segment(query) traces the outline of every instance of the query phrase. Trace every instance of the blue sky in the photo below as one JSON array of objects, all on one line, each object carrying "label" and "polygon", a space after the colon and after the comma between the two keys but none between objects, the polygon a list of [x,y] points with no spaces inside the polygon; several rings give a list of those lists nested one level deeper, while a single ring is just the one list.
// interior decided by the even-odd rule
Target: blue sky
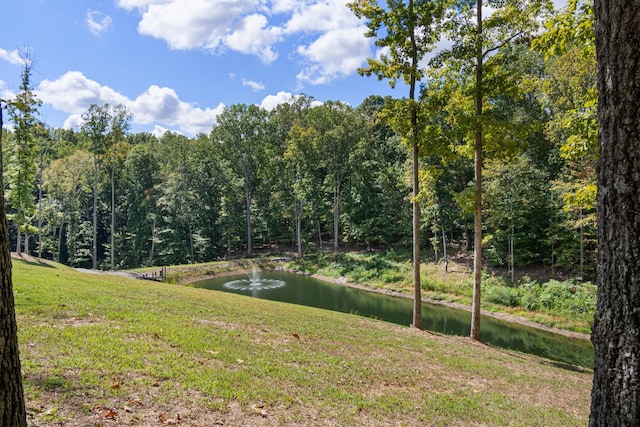
[{"label": "blue sky", "polygon": [[9,99],[19,88],[22,65],[17,52],[27,45],[34,60],[32,82],[42,103],[41,119],[52,127],[77,128],[81,116],[91,104],[124,104],[133,114],[132,131],[160,133],[170,130],[192,135],[202,132],[208,133],[222,109],[236,103],[257,104],[269,109],[300,93],[312,96],[319,101],[340,100],[357,107],[369,94],[408,96],[402,84],[393,92],[385,81],[359,76],[355,70],[366,63],[366,58],[377,55],[373,41],[364,37],[365,27],[345,5],[347,0],[16,0],[4,3],[2,10],[3,29],[0,41],[0,98]]},{"label": "blue sky", "polygon": [[76,127],[90,104],[125,104],[133,114],[132,131],[161,132],[168,129],[192,135],[202,132],[208,133],[222,108],[236,103],[254,103],[269,109],[299,93],[310,95],[319,101],[341,100],[357,107],[370,94],[407,96],[402,92],[393,93],[385,81],[359,76],[355,70],[375,53],[372,41],[364,38],[365,27],[345,5],[346,0],[21,0],[8,2],[3,7],[3,34],[0,40],[0,98],[11,98],[19,87],[22,68],[17,51],[28,45],[34,60],[32,79],[37,95],[43,102],[41,118],[51,127]]}]

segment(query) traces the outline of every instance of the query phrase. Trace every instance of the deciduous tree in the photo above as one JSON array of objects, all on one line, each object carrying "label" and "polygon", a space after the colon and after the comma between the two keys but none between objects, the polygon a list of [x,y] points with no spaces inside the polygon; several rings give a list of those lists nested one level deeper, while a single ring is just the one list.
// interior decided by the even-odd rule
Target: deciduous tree
[{"label": "deciduous tree", "polygon": [[411,148],[412,158],[412,184],[413,238],[414,294],[413,327],[422,328],[421,278],[420,273],[420,209],[418,201],[419,187],[419,149],[422,137],[422,130],[418,119],[420,106],[416,101],[416,86],[425,75],[426,70],[421,66],[421,62],[434,48],[439,36],[436,26],[444,16],[446,1],[420,0],[388,0],[384,6],[376,0],[360,0],[349,4],[357,17],[366,19],[368,28],[367,37],[376,38],[375,45],[382,49],[379,58],[368,58],[368,66],[359,70],[360,74],[369,76],[374,75],[381,79],[387,78],[393,88],[400,78],[409,86],[409,98],[402,102],[403,106],[395,102],[396,111],[405,123],[394,127]]},{"label": "deciduous tree", "polygon": [[[460,84],[469,86],[466,90],[473,95],[473,118],[462,125],[468,128],[468,139],[473,148],[474,162],[474,188],[475,192],[474,209],[474,279],[470,338],[479,339],[480,333],[480,317],[482,262],[482,173],[489,116],[487,112],[487,99],[490,91],[502,90],[511,91],[514,86],[504,85],[504,80],[498,71],[507,64],[508,55],[500,55],[504,48],[510,48],[513,44],[525,42],[538,27],[540,17],[552,6],[548,0],[516,0],[512,1],[492,0],[461,0],[456,1],[447,22],[448,26],[447,36],[452,41],[452,47],[442,52],[433,63],[437,65],[446,64]],[[498,79],[492,75],[493,70],[497,72]]]},{"label": "deciduous tree", "polygon": [[25,48],[20,52],[23,68],[20,89],[15,99],[8,104],[9,115],[15,127],[15,138],[10,151],[7,179],[8,183],[7,201],[13,208],[14,213],[10,217],[17,229],[16,240],[16,252],[22,252],[21,241],[22,231],[24,235],[24,250],[28,255],[29,249],[28,235],[32,228],[31,222],[36,211],[34,192],[37,170],[36,161],[38,146],[38,140],[37,135],[39,127],[36,117],[38,108],[41,104],[33,91],[31,80],[33,58],[29,49]]}]

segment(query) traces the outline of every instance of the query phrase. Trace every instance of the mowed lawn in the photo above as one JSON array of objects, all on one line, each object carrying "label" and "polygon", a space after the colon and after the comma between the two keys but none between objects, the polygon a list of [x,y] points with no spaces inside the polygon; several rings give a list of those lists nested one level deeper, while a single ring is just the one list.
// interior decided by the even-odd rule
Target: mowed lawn
[{"label": "mowed lawn", "polygon": [[26,401],[30,426],[211,426],[215,425],[350,426],[470,426],[477,425],[556,426],[587,425],[592,372],[520,353],[494,348],[461,337],[450,337],[350,315],[183,286],[77,272],[61,265],[13,260],[13,273]]}]

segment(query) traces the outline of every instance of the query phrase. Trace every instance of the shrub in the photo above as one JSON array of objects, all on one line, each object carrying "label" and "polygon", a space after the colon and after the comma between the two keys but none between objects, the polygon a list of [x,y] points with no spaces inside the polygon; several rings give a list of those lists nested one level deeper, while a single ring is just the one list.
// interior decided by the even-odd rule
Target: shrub
[{"label": "shrub", "polygon": [[518,290],[514,288],[502,286],[490,286],[485,290],[486,299],[494,303],[501,304],[507,306],[518,306],[520,302],[520,296]]},{"label": "shrub", "polygon": [[521,296],[520,305],[527,310],[536,311],[540,309],[540,301],[539,297],[540,285],[536,282],[531,282],[527,281],[518,288]]}]

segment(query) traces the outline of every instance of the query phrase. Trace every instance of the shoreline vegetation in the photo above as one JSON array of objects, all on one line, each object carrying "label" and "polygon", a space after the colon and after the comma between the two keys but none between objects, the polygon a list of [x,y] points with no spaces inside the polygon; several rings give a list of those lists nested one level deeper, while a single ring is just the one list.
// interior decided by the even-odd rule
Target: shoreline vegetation
[{"label": "shoreline vegetation", "polygon": [[[210,278],[248,273],[256,266],[261,269],[286,271],[297,274],[307,275],[329,282],[373,292],[407,298],[412,298],[412,291],[407,283],[404,287],[373,280],[362,283],[350,280],[348,276],[323,274],[323,269],[318,266],[301,266],[293,258],[272,256],[270,257],[234,260],[182,266],[167,267],[167,279],[171,282],[187,285],[194,282]],[[514,323],[536,328],[573,338],[590,340],[590,323],[584,320],[589,314],[578,319],[550,311],[543,312],[493,303],[489,301],[483,301],[482,315],[496,318]],[[446,280],[441,281],[439,290],[423,289],[423,302],[442,305],[466,311],[471,311],[470,299],[465,292],[459,292],[461,286],[455,282],[470,282],[471,269],[461,264],[453,264],[448,273],[442,273],[443,263],[424,263],[422,269]],[[153,271],[154,267],[136,270],[137,272]],[[514,289],[504,282],[499,285],[508,289]],[[427,278],[424,282],[428,285],[431,281]]]},{"label": "shoreline vegetation", "polygon": [[[453,337],[346,314],[160,282],[136,280],[122,275],[91,274],[54,263],[15,258],[13,272],[25,396],[31,426],[190,426],[235,425],[260,426],[489,425],[524,425],[573,426],[584,425],[589,417],[591,370],[513,351],[496,348],[461,337]],[[196,277],[208,270],[223,274],[242,265],[236,261],[232,267],[225,263],[197,267],[201,272],[169,270],[172,277]]]}]

